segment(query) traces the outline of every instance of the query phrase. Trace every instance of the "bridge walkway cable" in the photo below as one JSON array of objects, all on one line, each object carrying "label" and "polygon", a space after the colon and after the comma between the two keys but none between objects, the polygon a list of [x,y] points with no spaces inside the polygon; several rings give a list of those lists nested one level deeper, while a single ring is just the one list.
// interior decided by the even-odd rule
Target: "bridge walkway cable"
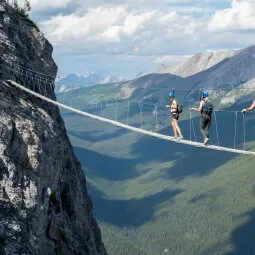
[{"label": "bridge walkway cable", "polygon": [[149,136],[155,137],[160,139],[187,145],[193,146],[210,150],[214,150],[218,151],[227,152],[245,155],[250,155],[255,156],[255,152],[253,151],[248,151],[235,149],[224,147],[212,145],[208,145],[206,146],[201,143],[196,142],[187,140],[182,140],[176,141],[173,137],[165,135],[160,134],[155,132],[149,131],[143,129],[130,126],[131,125],[124,124],[115,120],[112,120],[105,118],[79,110],[61,103],[39,94],[11,80],[7,80],[9,81],[3,83],[7,86],[13,86],[30,94],[47,102],[55,105],[70,111],[90,118],[96,120],[106,123],[138,133]]}]

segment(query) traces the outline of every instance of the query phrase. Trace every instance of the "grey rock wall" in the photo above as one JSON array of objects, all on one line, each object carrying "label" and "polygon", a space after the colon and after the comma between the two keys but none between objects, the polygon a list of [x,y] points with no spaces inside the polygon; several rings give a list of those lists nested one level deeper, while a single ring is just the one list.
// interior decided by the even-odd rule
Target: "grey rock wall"
[{"label": "grey rock wall", "polygon": [[92,205],[86,190],[86,182],[82,168],[73,153],[71,144],[67,136],[63,121],[60,115],[59,109],[29,95],[11,86],[6,85],[3,80],[10,79],[19,80],[18,75],[10,68],[5,68],[9,63],[22,66],[40,72],[55,76],[57,68],[51,56],[52,52],[52,47],[42,34],[36,30],[31,22],[21,16],[12,8],[6,5],[4,1],[0,0],[0,133],[0,254],[106,254],[98,226],[92,214]]}]

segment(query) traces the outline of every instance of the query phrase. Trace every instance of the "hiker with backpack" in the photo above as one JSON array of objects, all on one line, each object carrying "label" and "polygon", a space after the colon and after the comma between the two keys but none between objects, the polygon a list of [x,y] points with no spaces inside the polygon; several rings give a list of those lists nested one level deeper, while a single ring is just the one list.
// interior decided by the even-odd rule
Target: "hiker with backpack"
[{"label": "hiker with backpack", "polygon": [[242,110],[243,115],[246,111],[252,111],[255,107],[255,98],[251,106],[247,108]]},{"label": "hiker with backpack", "polygon": [[181,104],[176,100],[174,92],[175,91],[171,92],[170,91],[169,96],[170,104],[165,107],[170,108],[170,111],[172,119],[171,123],[173,130],[175,139],[182,139],[184,138],[181,132],[178,122],[180,113],[182,112],[183,108]]},{"label": "hiker with backpack", "polygon": [[211,123],[211,115],[213,111],[213,106],[211,102],[209,100],[209,95],[208,91],[203,91],[205,92],[202,92],[199,108],[192,108],[189,110],[193,110],[201,113],[200,124],[200,130],[204,138],[204,145],[207,145],[209,142],[210,141],[209,136],[209,131]]}]

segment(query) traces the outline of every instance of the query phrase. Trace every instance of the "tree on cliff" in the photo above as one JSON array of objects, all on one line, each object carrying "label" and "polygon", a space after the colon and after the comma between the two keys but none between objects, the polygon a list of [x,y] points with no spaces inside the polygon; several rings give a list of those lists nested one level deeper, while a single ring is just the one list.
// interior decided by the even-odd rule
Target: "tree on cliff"
[{"label": "tree on cliff", "polygon": [[30,0],[25,0],[24,6],[23,8],[19,7],[18,6],[19,13],[20,15],[27,18],[29,14],[29,13],[31,10]]}]

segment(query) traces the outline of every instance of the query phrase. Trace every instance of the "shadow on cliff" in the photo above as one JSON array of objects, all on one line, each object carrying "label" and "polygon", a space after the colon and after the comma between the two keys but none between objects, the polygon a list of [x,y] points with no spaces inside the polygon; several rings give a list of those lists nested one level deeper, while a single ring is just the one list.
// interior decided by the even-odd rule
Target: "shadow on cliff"
[{"label": "shadow on cliff", "polygon": [[170,190],[165,190],[156,194],[146,197],[137,199],[121,200],[109,200],[100,192],[93,186],[88,183],[87,185],[89,193],[93,201],[95,208],[95,214],[98,220],[109,224],[113,224],[120,227],[138,227],[153,219],[154,213],[159,205],[164,202],[173,203],[171,201],[174,197],[183,191],[178,189]]},{"label": "shadow on cliff", "polygon": [[248,216],[249,218],[248,222],[247,222],[233,231],[231,241],[232,245],[235,247],[233,251],[224,254],[227,255],[254,255],[255,253],[255,237],[254,233],[255,229],[255,209],[246,214],[241,217],[246,217]]}]

